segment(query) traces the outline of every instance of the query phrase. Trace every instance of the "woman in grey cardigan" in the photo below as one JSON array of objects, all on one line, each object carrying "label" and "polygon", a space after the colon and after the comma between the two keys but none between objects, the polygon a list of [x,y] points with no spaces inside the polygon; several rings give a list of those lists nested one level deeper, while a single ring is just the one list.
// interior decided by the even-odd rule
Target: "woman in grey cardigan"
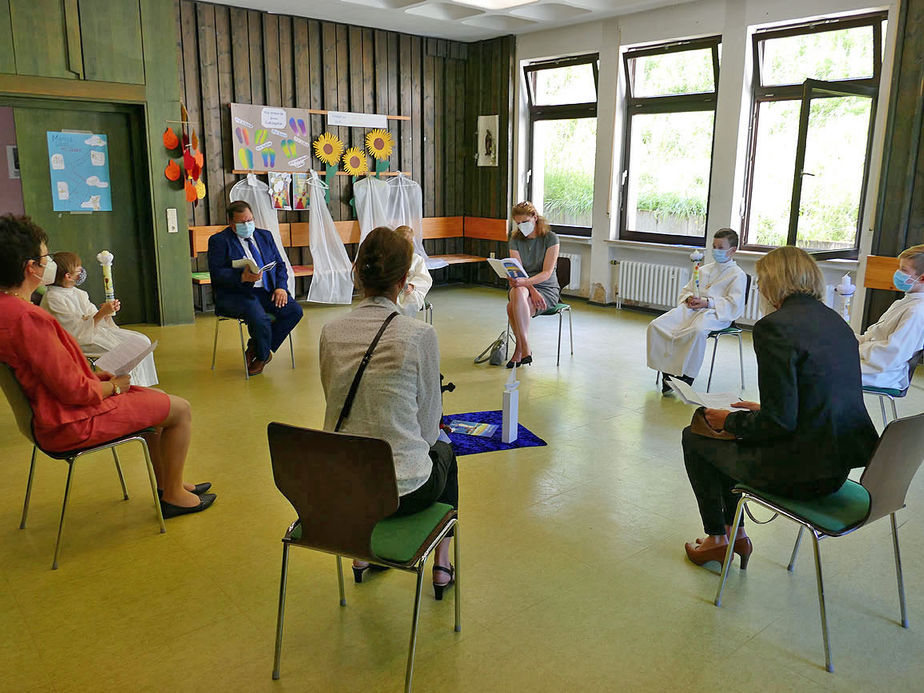
[{"label": "woman in grey cardigan", "polygon": [[[399,496],[397,516],[418,513],[436,501],[458,507],[457,461],[450,445],[438,440],[441,409],[438,344],[435,329],[422,321],[398,314],[385,329],[363,374],[349,414],[339,431],[385,439],[392,448]],[[394,312],[400,312],[395,301],[406,283],[414,248],[405,237],[386,227],[378,227],[370,233],[360,247],[354,265],[354,278],[364,295],[364,300],[346,316],[330,322],[323,327],[320,340],[320,374],[326,400],[325,430],[334,430],[361,360],[384,322]],[[443,591],[453,580],[453,567],[449,561],[449,540],[448,536],[437,548],[433,571],[435,597],[441,600]],[[360,583],[368,564],[354,560],[353,568],[355,581]]]}]

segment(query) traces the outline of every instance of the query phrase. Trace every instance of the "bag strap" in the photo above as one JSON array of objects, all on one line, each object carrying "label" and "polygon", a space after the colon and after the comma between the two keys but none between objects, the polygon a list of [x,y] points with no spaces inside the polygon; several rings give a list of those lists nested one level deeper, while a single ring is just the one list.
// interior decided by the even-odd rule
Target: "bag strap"
[{"label": "bag strap", "polygon": [[353,380],[338,419],[334,432],[338,432],[346,419],[350,413],[360,381],[366,367],[371,359],[373,353],[385,330],[391,322],[399,313],[395,310],[384,321],[365,353],[361,361]]}]

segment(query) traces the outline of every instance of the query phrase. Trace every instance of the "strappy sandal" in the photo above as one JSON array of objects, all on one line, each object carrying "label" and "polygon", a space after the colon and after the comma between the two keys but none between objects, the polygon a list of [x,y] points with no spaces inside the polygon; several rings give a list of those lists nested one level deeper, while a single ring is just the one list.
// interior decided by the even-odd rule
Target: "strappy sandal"
[{"label": "strappy sandal", "polygon": [[454,568],[452,564],[447,568],[442,566],[436,565],[433,568],[433,572],[440,571],[450,576],[450,578],[448,582],[441,584],[434,582],[433,584],[435,600],[439,601],[442,600],[444,590],[454,583]]}]

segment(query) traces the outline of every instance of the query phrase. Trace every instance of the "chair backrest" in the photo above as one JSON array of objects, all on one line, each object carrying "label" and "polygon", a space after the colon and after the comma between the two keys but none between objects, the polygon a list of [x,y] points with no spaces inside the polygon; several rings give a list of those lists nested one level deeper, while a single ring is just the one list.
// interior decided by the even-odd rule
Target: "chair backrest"
[{"label": "chair backrest", "polygon": [[370,541],[375,524],[398,509],[398,495],[392,451],[387,441],[374,438],[302,428],[274,422],[268,425],[268,438],[274,478],[277,487],[295,508],[302,525],[301,538],[294,543],[329,552],[366,560],[376,560],[371,554]]},{"label": "chair backrest", "polygon": [[32,431],[32,422],[33,414],[30,403],[22,389],[11,368],[6,363],[0,363],[0,387],[3,391],[15,416],[19,430],[29,440],[34,443],[34,439]]},{"label": "chair backrest", "polygon": [[746,273],[746,286],[744,300],[744,305],[747,306],[748,300],[750,295],[750,291],[752,283],[752,276]]},{"label": "chair backrest", "polygon": [[919,350],[908,360],[908,366],[909,370],[908,375],[909,387],[915,373],[917,367],[921,362],[924,355],[924,350]]},{"label": "chair backrest", "polygon": [[563,257],[559,256],[557,260],[556,270],[556,274],[559,286],[562,289],[571,283],[571,262],[570,258]]},{"label": "chair backrest", "polygon": [[875,449],[869,464],[861,477],[860,483],[867,489],[871,498],[871,508],[866,522],[872,522],[903,507],[908,488],[916,472],[924,459],[924,413],[913,416],[894,420],[886,426]]}]

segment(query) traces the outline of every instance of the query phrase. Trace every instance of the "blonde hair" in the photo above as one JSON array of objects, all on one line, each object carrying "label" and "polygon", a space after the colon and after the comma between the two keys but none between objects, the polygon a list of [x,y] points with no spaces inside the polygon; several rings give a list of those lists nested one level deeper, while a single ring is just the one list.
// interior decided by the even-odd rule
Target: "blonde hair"
[{"label": "blonde hair", "polygon": [[413,244],[414,232],[411,226],[406,225],[402,225],[395,228],[395,232],[402,234],[408,240]]},{"label": "blonde hair", "polygon": [[[544,236],[550,232],[550,226],[546,218],[538,214],[537,210],[533,204],[529,201],[522,201],[513,206],[511,215],[512,217],[521,216],[535,216],[536,220],[536,230],[537,236]],[[516,225],[511,234],[511,238],[515,237],[526,238]]]},{"label": "blonde hair", "polygon": [[53,253],[52,258],[57,266],[57,270],[54,285],[59,286],[63,286],[66,274],[74,272],[77,267],[81,265],[81,259],[76,253],[65,251]]},{"label": "blonde hair", "polygon": [[794,246],[781,246],[767,254],[757,262],[756,267],[759,290],[769,302],[775,306],[780,306],[788,296],[796,294],[808,295],[820,301],[824,295],[824,282],[822,273],[814,259],[803,250]]},{"label": "blonde hair", "polygon": [[924,274],[924,244],[919,244],[906,249],[899,254],[899,260],[904,259],[909,260],[918,274]]}]

